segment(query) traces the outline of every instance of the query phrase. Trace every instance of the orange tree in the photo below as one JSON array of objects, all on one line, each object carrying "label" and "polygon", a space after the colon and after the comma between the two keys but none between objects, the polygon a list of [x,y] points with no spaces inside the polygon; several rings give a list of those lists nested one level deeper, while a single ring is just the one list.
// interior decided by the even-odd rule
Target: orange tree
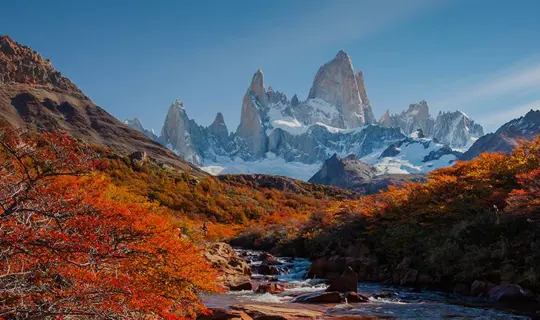
[{"label": "orange tree", "polygon": [[122,201],[123,196],[115,196],[116,189],[101,175],[94,172],[95,161],[89,156],[91,152],[78,142],[62,134],[43,134],[32,137],[25,133],[0,131],[0,256],[0,318],[36,318],[78,316],[100,319],[174,319],[193,318],[197,313],[206,311],[197,294],[216,291],[215,283],[216,275],[202,257],[198,249],[187,240],[180,237],[167,219],[152,210],[152,206],[142,203]]}]

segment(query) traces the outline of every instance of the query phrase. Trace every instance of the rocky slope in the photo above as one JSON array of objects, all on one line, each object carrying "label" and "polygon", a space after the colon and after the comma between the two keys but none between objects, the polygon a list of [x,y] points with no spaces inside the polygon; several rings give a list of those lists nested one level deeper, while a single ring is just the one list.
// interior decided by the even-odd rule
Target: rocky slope
[{"label": "rocky slope", "polygon": [[502,126],[494,133],[490,133],[480,138],[465,152],[461,158],[461,160],[469,160],[479,155],[484,152],[491,153],[495,152],[508,153],[516,147],[520,139],[530,140],[540,134],[540,110],[530,110],[526,115],[508,122]]},{"label": "rocky slope", "polygon": [[[208,127],[199,126],[187,116],[184,106],[180,102],[172,103],[165,121],[159,141],[187,160],[205,168],[213,173],[264,173],[284,175],[306,180],[314,174],[322,163],[335,153],[342,157],[353,155],[371,163],[384,160],[380,153],[421,129],[425,137],[434,139],[430,147],[417,148],[416,152],[422,152],[422,159],[433,152],[449,154],[449,150],[437,151],[446,145],[454,149],[465,149],[478,137],[483,134],[482,128],[461,112],[441,113],[436,120],[430,115],[429,108],[425,101],[410,105],[407,110],[398,115],[392,115],[387,111],[377,123],[368,97],[362,72],[355,73],[350,57],[341,50],[332,60],[322,66],[316,74],[307,99],[303,102],[295,94],[290,101],[285,94],[266,86],[262,70],[256,71],[242,100],[240,124],[235,132],[229,132],[222,115],[218,114],[213,124]],[[385,173],[411,173],[426,172],[435,168],[429,165],[415,166],[405,165],[396,172]],[[446,160],[445,165],[451,164]]]},{"label": "rocky slope", "polygon": [[36,52],[30,48],[19,44],[4,34],[0,39],[0,124],[40,131],[64,131],[87,142],[112,148],[126,155],[140,150],[157,162],[183,170],[190,169],[194,175],[205,176],[203,172],[189,163],[183,161],[175,154],[162,145],[148,138],[144,134],[117,120],[103,109],[97,106],[87,97],[68,79],[62,76],[52,65],[48,59],[44,59]]}]

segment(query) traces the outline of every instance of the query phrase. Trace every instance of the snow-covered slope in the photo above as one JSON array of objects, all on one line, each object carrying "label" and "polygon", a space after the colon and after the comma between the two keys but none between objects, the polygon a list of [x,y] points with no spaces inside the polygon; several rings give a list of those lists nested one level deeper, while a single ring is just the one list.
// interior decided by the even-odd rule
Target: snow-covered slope
[{"label": "snow-covered slope", "polygon": [[471,146],[474,141],[484,134],[483,129],[480,125],[476,124],[464,113],[460,110],[453,112],[440,112],[438,115],[433,128],[433,137],[441,143],[446,144],[456,149],[459,149],[465,151]]},{"label": "snow-covered slope", "polygon": [[386,149],[382,151],[378,151],[361,158],[362,161],[373,165],[377,170],[379,174],[425,173],[442,167],[446,167],[453,164],[461,154],[446,146],[435,142],[433,139],[408,137],[396,143],[391,145]]}]

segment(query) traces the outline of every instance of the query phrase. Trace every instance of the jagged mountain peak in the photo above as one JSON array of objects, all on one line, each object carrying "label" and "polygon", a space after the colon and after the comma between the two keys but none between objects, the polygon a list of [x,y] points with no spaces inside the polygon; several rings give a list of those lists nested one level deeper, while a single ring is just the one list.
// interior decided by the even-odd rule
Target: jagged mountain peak
[{"label": "jagged mountain peak", "polygon": [[213,124],[225,124],[224,117],[222,113],[220,112],[219,111],[216,115],[215,120],[214,119]]},{"label": "jagged mountain peak", "polygon": [[[251,83],[250,88],[258,88],[260,87],[264,88],[264,75],[262,69],[259,68],[253,75]],[[252,91],[256,92],[256,89],[254,90],[252,89]]]},{"label": "jagged mountain peak", "polygon": [[350,58],[348,54],[342,50],[339,50],[334,59],[337,60],[346,60],[350,61]]},{"label": "jagged mountain peak", "polygon": [[359,87],[352,63],[348,55],[340,50],[334,59],[320,67],[314,79],[308,96],[308,100],[321,100],[335,108],[339,113],[339,118],[333,117],[331,123],[326,124],[346,129],[361,127],[366,124],[365,110],[359,90]]},{"label": "jagged mountain peak", "polygon": [[291,99],[291,104],[292,106],[296,106],[300,104],[300,101],[297,95],[298,94],[294,94],[292,98]]},{"label": "jagged mountain peak", "polygon": [[177,108],[184,109],[184,104],[180,97],[179,97],[177,98],[176,98],[174,102],[171,104],[171,108]]},{"label": "jagged mountain peak", "polygon": [[134,119],[127,119],[123,122],[126,124],[127,124],[136,129],[143,129],[142,123],[140,121],[137,117],[132,118]]}]

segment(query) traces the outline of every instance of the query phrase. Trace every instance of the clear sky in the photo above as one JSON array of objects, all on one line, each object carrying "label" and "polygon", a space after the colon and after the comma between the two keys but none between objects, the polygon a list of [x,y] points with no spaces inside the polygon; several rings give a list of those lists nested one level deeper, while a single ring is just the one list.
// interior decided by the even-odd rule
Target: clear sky
[{"label": "clear sky", "polygon": [[356,70],[363,70],[367,89],[377,119],[387,108],[394,114],[421,100],[427,100],[434,115],[440,110],[462,110],[490,131],[512,118],[522,115],[531,108],[540,109],[540,1],[536,0],[365,0],[260,0],[132,1],[12,0],[3,2],[0,33],[7,34],[51,59],[56,68],[72,80],[98,104],[120,119],[138,117],[145,127],[159,131],[170,103],[178,97],[183,100],[189,116],[202,125],[209,125],[219,110],[223,113],[229,129],[235,130],[239,122],[242,98],[257,68],[263,68],[266,84],[291,96],[295,93],[305,100],[317,69],[342,49],[350,55]]}]

